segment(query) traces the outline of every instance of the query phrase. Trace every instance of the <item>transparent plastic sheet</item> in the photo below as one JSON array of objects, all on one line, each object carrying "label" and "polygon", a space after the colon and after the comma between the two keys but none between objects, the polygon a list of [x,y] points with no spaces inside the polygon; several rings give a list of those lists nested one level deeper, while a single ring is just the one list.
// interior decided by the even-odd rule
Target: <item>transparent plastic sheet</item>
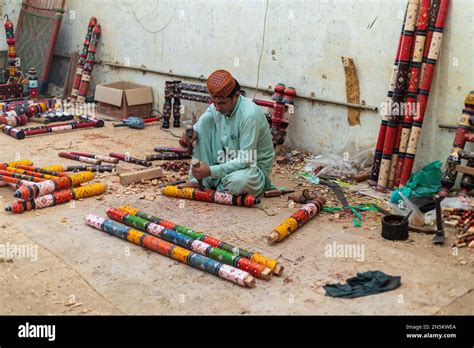
[{"label": "transparent plastic sheet", "polygon": [[371,167],[373,160],[373,151],[372,147],[359,147],[353,140],[346,145],[334,154],[330,154],[314,156],[306,160],[307,163],[304,169],[306,172],[312,175],[343,179],[346,178],[351,178],[361,171],[362,171]]},{"label": "transparent plastic sheet", "polygon": [[354,141],[349,141],[346,145],[335,153],[340,156],[354,168],[359,172],[366,169],[370,169],[372,165],[374,157],[374,152],[375,150],[373,145],[361,144]]},{"label": "transparent plastic sheet", "polygon": [[470,198],[458,197],[449,197],[451,198],[446,198],[441,201],[441,208],[451,208],[469,210],[473,210],[473,208],[471,205],[472,200]]},{"label": "transparent plastic sheet", "polygon": [[425,225],[428,221],[425,221],[425,216],[419,209],[416,205],[411,202],[408,198],[403,195],[403,193],[399,192],[399,195],[402,200],[396,205],[392,203],[391,204],[399,215],[405,216],[409,213],[412,212],[408,220],[410,225],[421,227]]}]

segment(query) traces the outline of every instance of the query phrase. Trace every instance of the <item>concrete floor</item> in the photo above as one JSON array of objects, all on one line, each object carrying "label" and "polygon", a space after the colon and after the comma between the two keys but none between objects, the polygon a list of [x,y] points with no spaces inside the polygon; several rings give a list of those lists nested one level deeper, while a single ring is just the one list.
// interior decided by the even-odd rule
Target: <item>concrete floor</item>
[{"label": "concrete floor", "polygon": [[[408,242],[391,242],[381,238],[379,216],[376,212],[366,213],[362,229],[353,227],[350,218],[324,213],[313,219],[297,233],[274,247],[266,244],[265,236],[296,209],[288,209],[286,197],[264,199],[259,208],[243,208],[189,201],[180,206],[179,200],[160,196],[158,186],[141,185],[135,194],[118,184],[118,176],[106,174],[100,180],[108,183],[110,188],[103,198],[93,198],[17,215],[8,214],[2,209],[12,201],[11,188],[0,188],[0,243],[38,245],[38,259],[34,262],[26,258],[0,259],[0,314],[289,314],[474,314],[473,249],[459,249],[459,255],[453,255],[450,247],[455,232],[448,232],[448,242],[442,247],[432,247],[430,235],[411,233]],[[258,280],[255,289],[243,288],[86,226],[83,219],[89,212],[104,216],[106,207],[128,204],[183,225],[206,232],[241,247],[278,259],[286,267],[282,277],[274,277],[269,281]],[[33,160],[36,166],[79,163],[57,158],[57,152],[63,149],[101,153],[126,152],[137,157],[152,153],[155,145],[177,145],[176,138],[152,125],[141,131],[124,128],[114,129],[108,122],[105,128],[42,136],[20,141],[0,134],[0,162],[8,162],[20,158]],[[394,291],[355,299],[336,299],[325,296],[322,284],[342,282],[361,271],[380,270],[388,274],[401,276],[402,286]],[[364,261],[353,258],[325,257],[325,247],[334,243],[364,246]],[[278,186],[295,187],[301,180],[288,177],[288,167],[275,165],[274,180]],[[155,200],[138,199],[144,192]],[[271,216],[265,212],[271,206],[276,214]],[[172,129],[178,135],[183,130]],[[350,197],[361,201],[365,198]]]}]

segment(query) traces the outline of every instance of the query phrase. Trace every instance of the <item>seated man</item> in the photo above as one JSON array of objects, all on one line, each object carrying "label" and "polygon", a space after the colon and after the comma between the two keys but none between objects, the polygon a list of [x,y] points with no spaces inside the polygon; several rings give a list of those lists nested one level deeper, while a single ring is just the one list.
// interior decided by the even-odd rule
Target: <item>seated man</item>
[{"label": "seated man", "polygon": [[269,126],[263,111],[250,99],[242,96],[239,84],[227,70],[217,70],[208,77],[207,85],[212,103],[194,126],[195,135],[191,140],[184,133],[180,143],[187,146],[195,142],[193,160],[199,160],[199,165],[191,167],[190,176],[190,183],[181,186],[197,187],[200,180],[205,187],[227,192],[234,195],[249,194],[256,196],[260,195],[263,191],[274,187],[271,182],[270,177],[273,160],[275,155]]}]

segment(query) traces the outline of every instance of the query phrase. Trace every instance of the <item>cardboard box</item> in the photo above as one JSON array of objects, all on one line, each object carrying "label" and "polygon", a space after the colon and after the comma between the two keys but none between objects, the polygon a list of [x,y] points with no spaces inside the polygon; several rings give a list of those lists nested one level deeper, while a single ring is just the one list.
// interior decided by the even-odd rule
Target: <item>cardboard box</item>
[{"label": "cardboard box", "polygon": [[97,106],[97,112],[119,118],[125,118],[130,116],[149,117],[152,110],[153,98],[151,87],[123,81],[119,81],[115,82],[97,85],[95,91],[95,100],[99,102]]}]

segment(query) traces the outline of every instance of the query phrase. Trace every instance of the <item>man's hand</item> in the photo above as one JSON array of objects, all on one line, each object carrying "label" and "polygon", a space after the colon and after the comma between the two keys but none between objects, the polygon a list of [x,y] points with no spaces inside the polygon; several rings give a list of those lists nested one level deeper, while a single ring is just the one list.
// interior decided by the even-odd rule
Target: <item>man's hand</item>
[{"label": "man's hand", "polygon": [[194,133],[192,137],[191,138],[187,136],[186,131],[185,131],[179,141],[180,145],[187,148],[191,145],[193,145],[194,148],[194,145],[198,138],[198,135],[196,131],[194,131]]},{"label": "man's hand", "polygon": [[211,175],[210,167],[201,162],[200,161],[198,166],[192,166],[191,171],[192,171],[192,175],[198,180],[201,180]]}]

